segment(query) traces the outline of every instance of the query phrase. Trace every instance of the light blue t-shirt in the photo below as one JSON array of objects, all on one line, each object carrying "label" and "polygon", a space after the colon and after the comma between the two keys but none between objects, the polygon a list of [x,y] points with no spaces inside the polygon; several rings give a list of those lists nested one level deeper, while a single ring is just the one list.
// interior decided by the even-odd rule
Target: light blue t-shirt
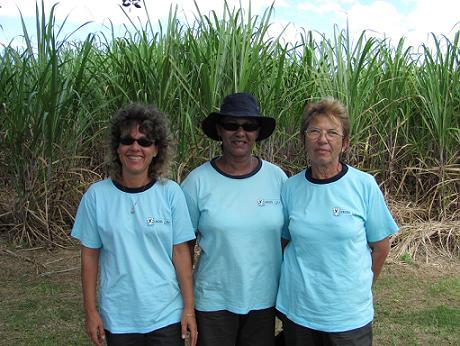
[{"label": "light blue t-shirt", "polygon": [[84,195],[79,206],[71,235],[80,240],[82,245],[89,248],[99,248],[99,277],[100,281],[99,296],[99,309],[105,328],[113,333],[146,333],[180,321],[183,305],[181,294],[172,260],[173,245],[194,239],[194,233],[183,194],[179,186],[172,181],[156,182],[144,190],[127,189],[115,184],[112,180],[106,179],[92,185]]},{"label": "light blue t-shirt", "polygon": [[283,231],[283,237],[291,240],[285,249],[276,307],[295,323],[316,330],[328,332],[346,331],[361,327],[372,321],[374,315],[371,287],[373,278],[371,252],[368,243],[379,241],[399,230],[386,205],[380,189],[372,176],[349,166],[343,165],[342,173],[330,180],[316,181],[311,178],[307,179],[305,170],[288,179],[282,189],[282,199],[286,214],[287,226]]},{"label": "light blue t-shirt", "polygon": [[280,168],[266,161],[260,160],[258,168],[252,174],[242,177],[231,177],[220,171],[212,162],[207,162],[191,172],[182,184],[193,225],[198,231],[197,237],[201,253],[194,275],[196,309],[200,311],[211,311],[226,310],[239,314],[245,314],[252,310],[266,309],[275,305],[282,256],[280,242],[284,220],[280,196],[282,183],[286,180],[286,175]]}]

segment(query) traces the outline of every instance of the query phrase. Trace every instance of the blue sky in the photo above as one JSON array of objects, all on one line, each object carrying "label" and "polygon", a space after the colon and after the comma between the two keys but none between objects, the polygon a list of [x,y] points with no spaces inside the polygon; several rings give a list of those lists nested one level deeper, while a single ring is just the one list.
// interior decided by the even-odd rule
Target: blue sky
[{"label": "blue sky", "polygon": [[[320,32],[330,36],[335,24],[343,30],[348,23],[351,33],[356,37],[364,30],[369,30],[368,36],[387,37],[395,45],[402,36],[406,37],[407,44],[416,47],[428,41],[429,33],[443,34],[452,39],[454,32],[460,30],[460,1],[455,0],[301,0],[275,0],[275,11],[272,20],[272,34],[276,35],[282,28],[286,27],[284,39],[295,41],[301,28]],[[77,38],[83,37],[87,32],[100,31],[108,22],[108,17],[116,26],[129,22],[119,7],[123,0],[60,0],[56,9],[57,22],[61,22],[67,14],[69,17],[65,28],[67,32],[87,21],[93,22],[78,34]],[[0,0],[0,44],[6,44],[12,40],[17,46],[22,44],[21,36],[22,31],[18,8],[20,9],[32,34],[34,29],[35,0]],[[171,3],[178,5],[180,19],[192,21],[196,12],[193,0],[144,0],[151,19],[166,22]],[[223,0],[196,0],[201,12],[207,14],[213,9],[220,16],[223,12]],[[272,4],[273,0],[251,0],[252,13],[260,14]],[[139,17],[140,21],[145,21],[145,10],[129,6],[126,11],[133,18]],[[230,7],[239,6],[240,0],[226,0]],[[45,5],[49,8],[57,0],[45,0]],[[241,0],[242,6],[247,9],[249,0]]]}]

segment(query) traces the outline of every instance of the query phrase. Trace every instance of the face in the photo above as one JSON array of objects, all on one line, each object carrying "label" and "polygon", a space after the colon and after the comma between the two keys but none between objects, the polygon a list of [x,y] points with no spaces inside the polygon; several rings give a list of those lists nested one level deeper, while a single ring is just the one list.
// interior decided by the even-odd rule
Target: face
[{"label": "face", "polygon": [[140,141],[140,144],[137,140],[130,144],[124,144],[120,142],[117,152],[122,166],[122,177],[127,178],[134,178],[134,177],[147,179],[148,175],[149,166],[152,160],[158,153],[158,148],[153,142],[148,146],[142,146],[141,144],[145,145],[150,143],[144,141],[148,137],[139,130],[139,124],[135,123],[129,128],[123,130],[120,139],[127,139],[132,138]]},{"label": "face", "polygon": [[252,149],[255,143],[259,133],[259,123],[254,119],[250,119],[231,117],[226,117],[220,121],[217,126],[217,132],[222,140],[224,154],[236,157],[248,157],[251,155]]},{"label": "face", "polygon": [[324,115],[319,115],[312,118],[306,131],[303,135],[306,152],[310,160],[313,167],[320,167],[325,168],[332,167],[336,167],[339,162],[340,155],[348,146],[348,139],[342,136],[343,132],[341,124],[337,119]]}]

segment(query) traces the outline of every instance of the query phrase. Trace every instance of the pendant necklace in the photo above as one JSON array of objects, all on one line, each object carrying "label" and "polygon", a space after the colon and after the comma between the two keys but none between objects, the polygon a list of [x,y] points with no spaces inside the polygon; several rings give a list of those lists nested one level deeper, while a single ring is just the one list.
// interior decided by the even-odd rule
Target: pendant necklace
[{"label": "pendant necklace", "polygon": [[136,213],[135,212],[135,208],[138,202],[138,198],[135,202],[134,204],[132,200],[131,202],[132,206],[130,212],[132,214]]}]

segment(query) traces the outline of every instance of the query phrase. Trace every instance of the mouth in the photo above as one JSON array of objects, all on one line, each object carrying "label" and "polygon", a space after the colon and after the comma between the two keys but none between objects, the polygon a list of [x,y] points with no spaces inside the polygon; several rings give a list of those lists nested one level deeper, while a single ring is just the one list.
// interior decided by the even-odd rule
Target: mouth
[{"label": "mouth", "polygon": [[128,155],[126,156],[129,161],[132,161],[137,162],[143,160],[143,157],[139,155]]},{"label": "mouth", "polygon": [[233,140],[232,143],[233,144],[237,146],[246,145],[247,143],[247,141],[241,140]]}]

